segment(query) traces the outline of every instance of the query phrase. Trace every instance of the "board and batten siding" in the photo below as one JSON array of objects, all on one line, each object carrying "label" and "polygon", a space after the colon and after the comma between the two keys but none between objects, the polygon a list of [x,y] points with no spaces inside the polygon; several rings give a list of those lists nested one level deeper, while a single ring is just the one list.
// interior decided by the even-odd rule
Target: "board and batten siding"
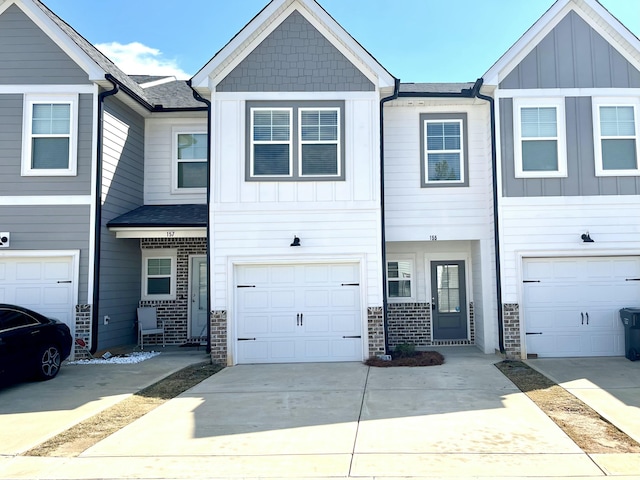
[{"label": "board and batten siding", "polygon": [[[485,105],[443,105],[427,101],[427,106],[415,107],[385,105],[385,224],[387,241],[425,241],[436,235],[439,240],[463,240],[492,238],[492,215],[491,162],[489,120],[489,108]],[[469,186],[421,188],[420,113],[467,113],[468,169]]]},{"label": "board and batten siding", "polygon": [[640,72],[582,18],[575,12],[571,10],[555,27],[519,64],[500,84],[500,89],[575,88],[640,88]]},{"label": "board and batten siding", "polygon": [[146,119],[145,128],[144,151],[145,178],[144,185],[144,202],[149,205],[168,204],[201,204],[206,203],[206,195],[202,193],[172,193],[172,188],[174,161],[174,148],[173,144],[174,128],[179,128],[188,131],[190,127],[206,133],[207,122],[206,117],[196,115],[192,118],[160,118],[152,117]]},{"label": "board and batten siding", "polygon": [[135,333],[132,327],[136,318],[136,309],[140,300],[141,251],[139,241],[135,239],[117,239],[114,233],[106,229],[106,224],[114,218],[143,205],[144,159],[144,119],[113,97],[107,97],[104,106],[102,203],[101,262],[100,269],[100,296],[98,318],[102,320],[106,314],[111,318],[109,324],[99,321],[99,349],[134,341]]},{"label": "board and batten siding", "polygon": [[[227,258],[253,257],[287,259],[298,263],[300,258],[324,258],[329,262],[336,258],[365,258],[367,298],[362,305],[378,306],[382,304],[381,293],[380,248],[379,121],[377,92],[350,96],[349,92],[332,95],[332,100],[344,100],[345,179],[333,181],[245,181],[246,149],[245,101],[232,94],[215,94],[213,104],[214,126],[212,178],[212,195],[213,277],[214,309],[228,309],[227,286],[230,277],[227,264]],[[284,97],[293,101],[315,99],[310,95],[288,93]],[[289,247],[294,235],[299,235],[303,247]],[[266,93],[261,99],[272,99]]]},{"label": "board and batten siding", "polygon": [[503,98],[499,100],[500,118],[502,188],[503,196],[510,197],[574,196],[623,195],[640,195],[640,177],[635,176],[605,177],[595,175],[595,143],[593,131],[592,97],[565,97],[566,132],[567,177],[560,178],[515,178],[514,137],[514,115],[512,98]]},{"label": "board and batten siding", "polygon": [[36,251],[59,250],[80,250],[78,297],[78,302],[82,304],[88,302],[88,280],[90,221],[90,205],[37,205],[35,206],[0,206],[0,219],[2,219],[2,231],[7,231],[11,233],[10,248],[2,250],[6,254],[13,250],[18,251],[31,250]]},{"label": "board and batten siding", "polygon": [[2,160],[0,164],[0,195],[4,196],[17,195],[89,195],[92,191],[91,170],[92,160],[94,156],[93,147],[93,113],[94,107],[92,94],[79,94],[78,121],[77,176],[21,176],[23,113],[23,94],[8,94],[0,96],[0,153]]},{"label": "board and batten siding", "polygon": [[88,75],[15,4],[8,7],[0,16],[0,66],[0,85],[56,85],[89,84]]},{"label": "board and batten siding", "polygon": [[[365,305],[381,306],[380,290],[381,286],[380,255],[380,210],[328,210],[290,209],[269,210],[248,208],[236,211],[214,212],[213,243],[214,254],[213,263],[213,297],[214,310],[228,308],[227,288],[232,277],[228,267],[228,258],[253,258],[262,263],[266,261],[298,263],[302,261],[325,261],[329,263],[364,256],[365,279],[367,290]],[[301,239],[301,247],[290,247],[294,234]]]},{"label": "board and batten siding", "polygon": [[[503,302],[508,303],[517,303],[519,276],[518,254],[525,251],[528,256],[544,257],[557,255],[570,256],[585,256],[604,253],[611,255],[616,251],[639,252],[638,237],[640,233],[640,204],[635,197],[624,196],[582,198],[574,197],[503,199],[501,224],[502,234],[501,238],[503,283]],[[584,243],[580,236],[588,231],[595,243]]]}]

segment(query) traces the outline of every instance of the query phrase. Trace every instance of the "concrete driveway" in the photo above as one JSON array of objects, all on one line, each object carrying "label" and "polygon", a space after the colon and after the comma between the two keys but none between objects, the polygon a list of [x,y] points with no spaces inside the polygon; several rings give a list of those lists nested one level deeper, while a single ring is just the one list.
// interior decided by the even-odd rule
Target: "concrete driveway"
[{"label": "concrete driveway", "polygon": [[356,477],[365,479],[470,477],[507,478],[537,477],[558,478],[593,478],[614,474],[637,478],[640,473],[640,456],[590,456],[584,453],[542,412],[494,367],[497,357],[479,353],[475,348],[441,349],[447,359],[443,366],[420,368],[370,368],[358,363],[324,364],[250,365],[228,368],[73,458],[0,457],[0,478],[335,478]]}]

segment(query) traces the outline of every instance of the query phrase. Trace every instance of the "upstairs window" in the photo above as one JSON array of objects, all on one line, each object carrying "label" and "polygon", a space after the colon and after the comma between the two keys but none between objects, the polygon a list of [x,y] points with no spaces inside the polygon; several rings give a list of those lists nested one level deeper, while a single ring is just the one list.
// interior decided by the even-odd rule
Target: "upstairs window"
[{"label": "upstairs window", "polygon": [[247,170],[246,179],[250,181],[320,181],[344,179],[344,141],[342,137],[344,102],[247,102],[248,123],[247,160]]},{"label": "upstairs window", "polygon": [[50,96],[32,95],[25,95],[24,109],[22,175],[27,176],[69,176],[76,175],[77,169],[76,151],[77,139],[77,95],[54,95]]},{"label": "upstairs window", "polygon": [[207,185],[207,143],[208,139],[206,133],[198,133],[185,131],[181,132],[174,131],[175,153],[174,178],[174,192],[185,192],[204,191]]},{"label": "upstairs window", "polygon": [[638,137],[639,126],[638,117],[638,108],[640,104],[639,100],[623,99],[605,99],[593,98],[594,116],[594,130],[596,167],[596,176],[615,176],[640,175],[639,161],[640,153]]},{"label": "upstairs window", "polygon": [[541,99],[514,99],[514,120],[516,177],[532,178],[555,177],[567,177],[564,101],[564,98],[552,99]]},{"label": "upstairs window", "polygon": [[468,166],[466,130],[467,117],[465,113],[458,114],[420,114],[421,130],[421,187],[446,186],[468,186],[467,170]]}]

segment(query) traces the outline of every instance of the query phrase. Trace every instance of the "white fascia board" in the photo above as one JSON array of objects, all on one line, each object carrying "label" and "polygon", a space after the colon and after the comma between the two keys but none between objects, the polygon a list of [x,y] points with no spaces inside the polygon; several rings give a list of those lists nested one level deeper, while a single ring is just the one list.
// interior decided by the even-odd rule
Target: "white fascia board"
[{"label": "white fascia board", "polygon": [[557,0],[509,49],[498,60],[482,77],[486,85],[498,85],[501,80],[527,56],[530,52],[559,22],[568,13],[571,8],[571,0]]},{"label": "white fascia board", "polygon": [[[395,87],[395,78],[357,42],[329,15],[314,0],[288,0],[290,4],[285,6],[284,0],[274,0],[202,69],[192,79],[192,85],[196,88],[207,88],[213,92],[216,85],[232,71],[293,12],[297,11],[374,84],[378,88]],[[229,57],[233,57],[232,61],[225,64]]]},{"label": "white fascia board", "polygon": [[15,0],[14,2],[32,21],[78,65],[87,73],[90,81],[94,81],[104,79],[106,72],[95,62],[63,31],[36,5],[30,0]]},{"label": "white fascia board", "polygon": [[168,227],[110,227],[109,230],[116,233],[116,238],[206,238],[207,231],[205,227],[178,227],[174,228]]},{"label": "white fascia board", "polygon": [[17,196],[0,196],[0,206],[60,206],[64,205],[68,206],[75,205],[91,205],[93,200],[93,195],[61,195],[39,196]]}]

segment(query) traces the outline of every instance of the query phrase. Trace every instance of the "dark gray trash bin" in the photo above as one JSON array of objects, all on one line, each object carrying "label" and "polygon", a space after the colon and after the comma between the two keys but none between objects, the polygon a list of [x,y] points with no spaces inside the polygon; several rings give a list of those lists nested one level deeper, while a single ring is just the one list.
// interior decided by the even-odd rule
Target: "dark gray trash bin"
[{"label": "dark gray trash bin", "polygon": [[640,308],[624,308],[620,310],[620,318],[624,326],[625,332],[625,355],[628,360],[635,361],[640,359]]}]

